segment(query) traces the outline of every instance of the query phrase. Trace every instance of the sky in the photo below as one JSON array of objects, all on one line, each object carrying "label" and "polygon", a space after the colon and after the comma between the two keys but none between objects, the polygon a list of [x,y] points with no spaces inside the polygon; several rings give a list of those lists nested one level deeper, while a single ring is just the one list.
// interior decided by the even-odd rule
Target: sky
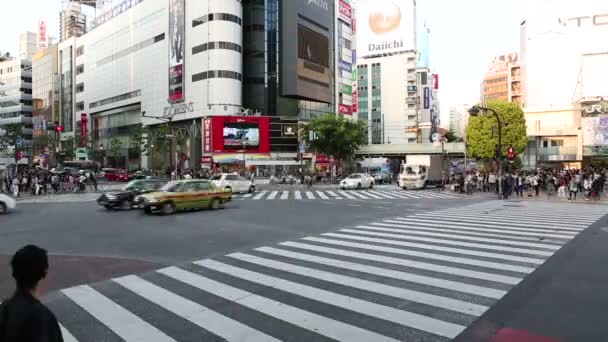
[{"label": "sky", "polygon": [[[519,25],[523,17],[526,0],[417,0],[419,27],[425,22],[431,29],[430,63],[432,71],[439,74],[440,82],[439,98],[441,103],[442,125],[447,126],[450,106],[476,102],[479,98],[481,81],[488,66],[494,56],[519,51]],[[17,55],[19,33],[27,30],[35,32],[38,19],[46,19],[50,36],[59,37],[59,14],[64,0],[19,0],[12,3],[10,11],[1,11],[0,16],[0,51],[7,51]]]}]

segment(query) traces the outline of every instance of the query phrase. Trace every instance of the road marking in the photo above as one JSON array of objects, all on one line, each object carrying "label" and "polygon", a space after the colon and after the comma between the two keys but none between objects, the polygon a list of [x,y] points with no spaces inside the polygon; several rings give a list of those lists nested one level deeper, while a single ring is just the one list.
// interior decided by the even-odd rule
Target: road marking
[{"label": "road marking", "polygon": [[409,199],[413,198],[403,192],[391,191],[393,192],[382,191],[382,193],[387,193],[393,196],[395,196],[399,198],[405,199]]},{"label": "road marking", "polygon": [[419,193],[414,193],[411,191],[404,191],[403,194],[404,194],[411,197],[412,198],[420,199],[423,197],[418,194]]},{"label": "road marking", "polygon": [[266,195],[267,191],[262,191],[254,197],[253,196],[253,200],[259,200],[261,199]]},{"label": "road marking", "polygon": [[245,198],[248,198],[254,195],[252,194],[254,193],[247,193],[249,194],[245,194],[241,197]]},{"label": "road marking", "polygon": [[307,191],[305,192],[307,199],[315,199],[315,198],[314,194],[310,191]]},{"label": "road marking", "polygon": [[464,210],[455,212],[451,211],[441,212],[438,213],[448,216],[465,216],[463,217],[479,216],[482,218],[490,218],[495,217],[504,220],[511,220],[529,222],[539,222],[544,223],[549,222],[562,225],[573,224],[590,224],[595,222],[602,214],[587,216],[573,212],[565,212],[561,210],[552,215],[529,213],[527,214],[518,212],[516,215],[502,210],[500,211],[491,210],[469,211]]},{"label": "road marking", "polygon": [[[324,247],[310,245],[292,242],[280,243],[282,245],[299,248],[362,259],[414,268],[443,273],[465,277],[486,280],[513,285],[517,285],[522,279],[516,277],[506,276],[485,272],[474,271],[466,269],[423,262],[406,259],[390,257],[379,255],[356,252],[346,250]],[[302,240],[327,244],[350,247],[402,255],[408,255],[405,250],[395,248],[372,245],[313,237],[309,237]]]},{"label": "road marking", "polygon": [[[145,280],[136,276],[128,276],[120,278],[114,279],[115,282],[146,299],[220,337],[228,341],[242,341],[246,336],[253,341],[277,341],[276,339],[260,332],[241,323],[224,316],[206,307],[177,295]],[[163,339],[153,339],[143,341],[163,341]],[[163,274],[162,270],[157,271]]]},{"label": "road marking", "polygon": [[362,191],[360,192],[366,196],[368,196],[375,199],[383,199],[383,197],[377,195],[372,193],[369,191]]},{"label": "road marking", "polygon": [[347,192],[348,191],[341,190],[340,189],[339,194],[346,198],[355,200],[356,198]]},{"label": "road marking", "polygon": [[384,194],[379,191],[374,191],[370,190],[369,192],[373,194],[375,194],[384,198],[392,199],[396,199],[396,197],[391,194],[391,195]]},{"label": "road marking", "polygon": [[490,298],[499,299],[506,295],[507,291],[500,290],[453,281],[432,277],[423,276],[405,272],[350,262],[307,254],[295,252],[269,247],[262,247],[254,250],[270,254],[301,260],[314,263],[366,273],[378,276],[391,278],[446,289]]},{"label": "road marking", "polygon": [[289,191],[283,191],[280,198],[282,200],[287,200],[289,196]]},{"label": "road marking", "polygon": [[[440,239],[416,237],[409,237],[409,240],[419,241],[465,247],[487,249],[499,251],[520,253],[543,256],[550,257],[554,252],[508,247],[498,246],[484,244],[470,243]],[[396,241],[384,239],[380,239],[363,237],[340,234],[328,233],[321,235],[332,236],[342,238],[372,242],[376,242],[397,245],[402,245],[402,241]]]},{"label": "road marking", "polygon": [[242,253],[234,253],[226,256],[258,265],[325,281],[383,295],[406,300],[470,315],[479,316],[489,308],[485,306],[449,298],[401,288],[370,281],[323,271],[310,268],[259,257]]},{"label": "road marking", "polygon": [[316,191],[316,192],[321,199],[325,200],[329,200],[330,198],[321,191]]},{"label": "road marking", "polygon": [[302,200],[302,196],[300,191],[295,191],[294,194],[295,199],[298,200]]},{"label": "road marking", "polygon": [[60,323],[60,328],[64,342],[78,342],[76,338],[62,325]]},{"label": "road marking", "polygon": [[[554,250],[558,250],[562,247],[551,244],[552,245],[547,244],[530,242],[519,241],[499,239],[488,238],[468,236],[452,234],[442,233],[425,232],[421,232],[417,235],[422,235],[441,238],[447,238],[457,240],[465,240],[479,242],[501,244],[507,245],[528,247]],[[405,239],[409,237],[406,232],[402,232],[406,235],[389,234],[381,233],[373,233],[382,236],[399,238],[400,236]],[[365,229],[369,226],[360,226],[356,227]]]},{"label": "road marking", "polygon": [[[381,223],[374,223],[374,225],[379,226],[401,228],[410,228],[414,227],[419,230],[441,231],[452,232],[458,232],[463,234],[467,234],[500,237],[518,239],[538,239],[538,237],[551,237],[563,239],[570,239],[576,236],[576,233],[571,233],[555,234],[543,232],[539,232],[509,231],[505,229],[477,228],[464,225],[460,226],[456,225],[439,225],[431,222],[425,223],[415,223],[406,225],[403,221],[390,220],[386,220]],[[451,229],[434,228],[436,227],[450,227]],[[492,233],[501,233],[499,234],[490,234]]]},{"label": "road marking", "polygon": [[84,285],[60,291],[98,320],[123,339],[127,341],[176,341],[135,315],[96,291],[91,287]]},{"label": "road marking", "polygon": [[353,191],[349,193],[355,196],[360,198],[361,199],[370,199],[370,198],[362,194],[357,191]]},{"label": "road marking", "polygon": [[333,199],[337,199],[341,200],[343,198],[341,197],[336,193],[333,191],[327,191],[327,193],[331,196],[335,198]]},{"label": "road marking", "polygon": [[[328,337],[336,340],[361,342],[376,341],[396,341],[381,335],[322,316],[264,297],[233,287],[175,267],[171,267],[158,271],[161,273],[194,287],[262,313],[267,315]],[[250,341],[249,336],[243,335],[241,341]]]},{"label": "road marking", "polygon": [[[459,223],[457,222],[468,223],[467,221],[472,221],[475,225],[481,226],[485,226],[499,224],[506,225],[510,227],[517,227],[547,231],[548,230],[559,230],[579,232],[586,228],[573,228],[576,226],[570,225],[555,225],[554,223],[546,222],[540,222],[536,224],[519,222],[515,221],[502,221],[504,220],[490,218],[486,219],[478,217],[451,217],[440,214],[434,216],[423,214],[417,214],[410,218],[396,218],[399,219],[408,219],[415,222],[418,219],[433,219],[437,222],[437,217],[441,217],[442,221],[447,224],[452,224],[452,222]],[[547,228],[539,228],[539,225],[540,225]]]},{"label": "road marking", "polygon": [[339,307],[373,317],[413,328],[448,338],[453,338],[460,334],[465,328],[464,326],[447,322],[417,314],[374,303],[297,283],[279,278],[270,276],[211,260],[204,260],[196,263],[197,264],[210,269],[236,277],[284,291],[293,294]]},{"label": "road marking", "polygon": [[274,200],[278,194],[278,191],[272,191],[268,197],[267,196],[266,200]]}]

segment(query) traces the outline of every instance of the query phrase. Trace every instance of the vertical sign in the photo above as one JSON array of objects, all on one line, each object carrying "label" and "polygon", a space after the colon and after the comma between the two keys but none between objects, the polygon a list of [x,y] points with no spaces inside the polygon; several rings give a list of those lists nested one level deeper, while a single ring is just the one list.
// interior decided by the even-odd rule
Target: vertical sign
[{"label": "vertical sign", "polygon": [[88,129],[88,121],[87,114],[83,112],[82,114],[81,112],[81,117],[80,122],[81,120],[80,137],[80,146],[82,147],[86,147],[87,143]]},{"label": "vertical sign", "polygon": [[204,118],[204,123],[203,132],[204,130],[203,139],[204,139],[203,144],[203,152],[206,153],[211,153],[212,151],[212,141],[211,136],[212,132],[211,123],[211,118],[206,118],[205,120]]},{"label": "vertical sign", "polygon": [[434,85],[434,89],[437,90],[439,89],[439,75],[437,74],[433,74]]},{"label": "vertical sign", "polygon": [[38,48],[40,49],[44,49],[48,47],[48,41],[47,28],[46,21],[42,20],[38,20]]},{"label": "vertical sign", "polygon": [[353,113],[357,113],[358,111],[358,94],[357,90],[354,90],[352,94],[352,111]]},{"label": "vertical sign", "polygon": [[424,109],[429,109],[430,107],[430,88],[428,87],[424,87],[424,100],[423,98]]},{"label": "vertical sign", "polygon": [[350,23],[352,19],[352,10],[351,5],[346,2],[345,0],[339,0],[339,19],[347,23]]},{"label": "vertical sign", "polygon": [[171,103],[181,102],[185,100],[184,85],[185,87],[184,76],[185,34],[185,0],[170,0],[169,15],[169,96],[168,101]]},{"label": "vertical sign", "polygon": [[352,115],[352,108],[350,105],[340,104],[339,107],[339,114],[350,115]]}]

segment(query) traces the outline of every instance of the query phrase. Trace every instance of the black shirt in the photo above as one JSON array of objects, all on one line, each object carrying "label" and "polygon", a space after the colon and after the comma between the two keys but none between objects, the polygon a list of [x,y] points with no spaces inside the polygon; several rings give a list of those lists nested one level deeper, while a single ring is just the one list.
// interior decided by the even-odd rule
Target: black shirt
[{"label": "black shirt", "polygon": [[51,311],[39,301],[30,294],[22,291],[17,291],[10,299],[0,305],[0,341],[5,342],[63,342],[61,331],[57,319]]}]

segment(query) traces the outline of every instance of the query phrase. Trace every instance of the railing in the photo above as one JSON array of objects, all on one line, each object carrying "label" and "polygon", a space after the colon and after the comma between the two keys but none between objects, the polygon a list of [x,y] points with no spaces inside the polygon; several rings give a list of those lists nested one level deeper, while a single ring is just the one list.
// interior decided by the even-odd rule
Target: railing
[{"label": "railing", "polygon": [[577,156],[578,148],[575,146],[568,146],[564,147],[556,147],[538,148],[538,156],[540,161],[559,161],[576,160]]}]

